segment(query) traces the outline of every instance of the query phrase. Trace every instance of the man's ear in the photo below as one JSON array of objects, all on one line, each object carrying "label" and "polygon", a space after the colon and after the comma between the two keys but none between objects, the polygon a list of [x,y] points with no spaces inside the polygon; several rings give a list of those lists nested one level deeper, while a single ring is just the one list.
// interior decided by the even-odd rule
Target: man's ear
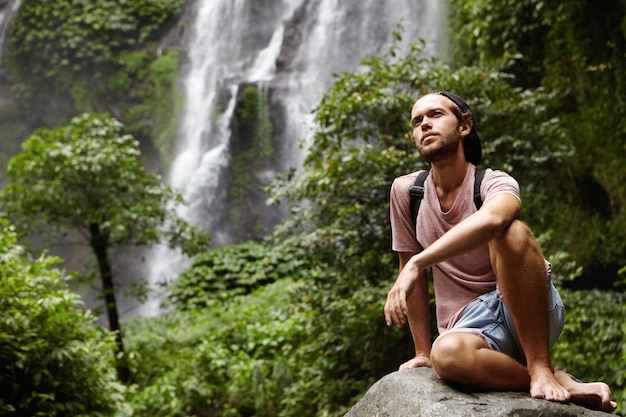
[{"label": "man's ear", "polygon": [[466,137],[470,132],[473,126],[473,124],[471,118],[468,118],[464,120],[459,124],[459,133],[462,137]]}]

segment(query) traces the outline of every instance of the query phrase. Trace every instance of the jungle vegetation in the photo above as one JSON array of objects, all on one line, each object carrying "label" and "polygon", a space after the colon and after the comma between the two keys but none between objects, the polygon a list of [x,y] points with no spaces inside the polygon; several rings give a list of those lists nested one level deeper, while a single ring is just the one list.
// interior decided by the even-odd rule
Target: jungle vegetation
[{"label": "jungle vegetation", "polygon": [[[360,70],[339,74],[315,110],[315,135],[302,171],[285,172],[266,187],[271,201],[291,203],[291,215],[264,240],[204,251],[193,258],[191,266],[170,286],[169,312],[156,317],[124,320],[122,329],[130,378],[124,385],[115,378],[114,335],[93,327],[91,315],[78,309],[79,299],[67,289],[68,274],[54,267],[57,260],[43,253],[32,257],[17,239],[20,226],[3,222],[0,243],[0,364],[2,368],[0,411],[6,415],[267,416],[342,416],[374,381],[393,370],[413,352],[408,329],[387,328],[382,317],[383,302],[397,272],[397,260],[389,246],[388,193],[393,177],[425,166],[407,138],[409,111],[416,96],[441,87],[464,96],[477,115],[484,148],[483,165],[509,171],[522,185],[523,219],[530,224],[554,266],[554,278],[567,307],[566,328],[553,353],[554,365],[584,380],[602,380],[610,384],[623,416],[626,405],[626,303],[625,288],[626,244],[626,146],[626,3],[622,0],[564,0],[557,4],[536,0],[450,0],[446,53],[437,59],[424,56],[424,43],[416,39],[406,51],[394,41],[377,55],[364,57]],[[176,101],[174,60],[163,63],[151,48],[163,27],[180,13],[181,1],[114,2],[102,0],[43,2],[27,0],[11,29],[7,64],[20,106],[11,110],[26,116],[30,127],[65,125],[78,113],[108,111],[121,120],[130,134],[157,141],[157,125],[170,127]],[[64,106],[39,106],[35,95],[52,85]],[[163,101],[171,107],[167,116],[156,110]],[[48,19],[68,20],[67,25],[49,24]],[[104,60],[93,78],[95,60]],[[118,17],[105,23],[102,12]],[[400,28],[393,34],[396,42],[403,36]],[[17,137],[29,129],[13,130]],[[85,7],[69,9],[74,2]]]}]

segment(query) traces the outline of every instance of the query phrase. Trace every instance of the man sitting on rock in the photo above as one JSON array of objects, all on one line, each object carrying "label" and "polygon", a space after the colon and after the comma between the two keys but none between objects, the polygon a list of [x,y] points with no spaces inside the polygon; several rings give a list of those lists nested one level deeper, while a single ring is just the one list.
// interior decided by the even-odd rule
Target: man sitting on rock
[{"label": "man sitting on rock", "polygon": [[[521,207],[518,183],[504,172],[487,169],[480,187],[482,206],[478,210],[474,202],[475,165],[481,160],[482,151],[475,117],[463,99],[450,92],[440,91],[422,96],[414,104],[411,114],[412,138],[419,152],[431,166],[416,220],[411,218],[410,188],[414,185],[418,172],[395,178],[391,192],[392,249],[399,253],[400,274],[388,294],[384,310],[387,325],[403,326],[408,320],[415,346],[415,357],[402,365],[400,370],[430,365],[443,380],[485,390],[512,391],[529,391],[532,397],[558,402],[570,402],[605,411],[614,411],[616,406],[608,386],[602,382],[586,383],[577,382],[551,365],[550,350],[563,328],[564,309],[560,296],[550,280],[550,267],[531,231],[519,218]],[[430,339],[428,279],[426,271],[431,266],[433,275],[439,336],[431,346]]]}]

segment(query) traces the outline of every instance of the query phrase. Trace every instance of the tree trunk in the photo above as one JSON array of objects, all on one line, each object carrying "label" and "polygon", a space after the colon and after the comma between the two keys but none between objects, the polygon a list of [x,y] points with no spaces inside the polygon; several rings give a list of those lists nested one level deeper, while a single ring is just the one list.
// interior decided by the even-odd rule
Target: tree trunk
[{"label": "tree trunk", "polygon": [[130,377],[130,371],[126,362],[124,351],[124,347],[115,295],[115,286],[113,278],[111,265],[108,256],[108,252],[110,244],[108,234],[102,232],[100,225],[93,222],[90,226],[90,245],[96,257],[103,288],[104,299],[109,323],[109,328],[115,335],[117,347],[116,354],[118,376],[122,382],[127,383]]}]

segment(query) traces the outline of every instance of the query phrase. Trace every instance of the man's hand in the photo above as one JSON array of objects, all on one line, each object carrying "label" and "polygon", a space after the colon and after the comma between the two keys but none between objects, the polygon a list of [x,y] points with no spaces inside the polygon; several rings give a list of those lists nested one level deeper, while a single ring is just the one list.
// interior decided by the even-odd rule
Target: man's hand
[{"label": "man's hand", "polygon": [[385,319],[388,326],[394,324],[398,327],[402,327],[407,321],[407,314],[408,310],[407,303],[407,297],[411,290],[413,285],[416,281],[419,273],[419,269],[408,264],[407,264],[400,273],[394,285],[389,292],[387,298],[384,309]]},{"label": "man's hand", "polygon": [[402,370],[423,367],[432,367],[431,361],[429,355],[419,354],[410,360],[402,364],[399,368],[399,370]]}]

